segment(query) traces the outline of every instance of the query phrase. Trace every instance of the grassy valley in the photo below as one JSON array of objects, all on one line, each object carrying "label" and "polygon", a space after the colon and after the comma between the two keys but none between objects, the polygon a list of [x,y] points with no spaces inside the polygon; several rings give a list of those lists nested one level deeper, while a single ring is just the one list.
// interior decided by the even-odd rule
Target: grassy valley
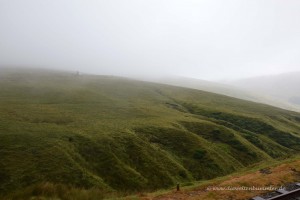
[{"label": "grassy valley", "polygon": [[143,191],[147,192],[172,187],[176,184],[210,179],[230,174],[259,163],[266,163],[291,157],[300,152],[300,113],[198,90],[108,76],[78,75],[66,72],[34,70],[0,70],[0,194],[5,199],[25,199],[34,196],[54,197],[64,199],[96,199]]}]

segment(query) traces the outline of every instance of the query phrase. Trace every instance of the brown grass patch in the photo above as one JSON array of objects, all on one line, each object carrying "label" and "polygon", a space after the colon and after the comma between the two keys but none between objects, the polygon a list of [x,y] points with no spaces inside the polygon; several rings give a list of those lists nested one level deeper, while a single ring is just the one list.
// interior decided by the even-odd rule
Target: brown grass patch
[{"label": "brown grass patch", "polygon": [[298,181],[300,180],[300,160],[292,161],[293,162],[283,164],[270,168],[271,174],[264,174],[258,171],[243,175],[235,175],[231,176],[227,179],[222,181],[218,180],[213,180],[208,184],[202,185],[198,187],[190,189],[184,189],[178,193],[174,191],[169,193],[153,197],[148,197],[152,194],[145,198],[153,200],[171,200],[175,199],[190,200],[242,200],[251,198],[260,194],[269,192],[270,191],[245,190],[233,191],[229,190],[215,191],[207,191],[206,188],[209,187],[239,187],[243,186],[248,187],[266,187],[270,186],[277,187],[283,186],[285,184]]}]

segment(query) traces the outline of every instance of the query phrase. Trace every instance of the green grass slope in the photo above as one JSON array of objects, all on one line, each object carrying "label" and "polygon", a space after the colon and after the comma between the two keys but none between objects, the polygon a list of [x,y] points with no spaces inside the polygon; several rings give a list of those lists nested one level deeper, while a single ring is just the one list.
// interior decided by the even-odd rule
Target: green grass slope
[{"label": "green grass slope", "polygon": [[107,76],[78,75],[62,72],[30,70],[26,71],[0,70],[0,195],[24,196],[56,195],[63,199],[76,199],[85,194],[81,199],[89,199],[88,194],[96,194],[99,200],[105,193],[120,192],[149,191],[161,188],[167,188],[179,182],[183,183],[225,175],[256,163],[285,158],[299,152],[300,148],[300,114],[265,105],[250,102],[202,91]]}]

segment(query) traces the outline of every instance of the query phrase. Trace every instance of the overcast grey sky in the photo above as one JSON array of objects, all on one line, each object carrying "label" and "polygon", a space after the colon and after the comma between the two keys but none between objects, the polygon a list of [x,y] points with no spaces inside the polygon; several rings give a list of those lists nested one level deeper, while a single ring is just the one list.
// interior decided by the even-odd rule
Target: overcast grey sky
[{"label": "overcast grey sky", "polygon": [[300,0],[295,0],[0,0],[0,66],[23,66],[42,67],[71,70],[76,70],[88,73],[107,74],[126,76],[136,76],[148,74],[155,76],[169,74],[186,76],[209,80],[239,78],[278,73],[300,70]]}]

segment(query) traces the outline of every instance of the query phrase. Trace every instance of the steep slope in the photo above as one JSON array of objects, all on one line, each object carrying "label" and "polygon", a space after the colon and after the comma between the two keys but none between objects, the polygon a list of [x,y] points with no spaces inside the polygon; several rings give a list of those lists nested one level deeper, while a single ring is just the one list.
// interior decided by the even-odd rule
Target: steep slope
[{"label": "steep slope", "polygon": [[300,114],[261,104],[254,103],[224,96],[196,90],[107,76],[78,75],[69,73],[46,71],[11,71],[0,72],[0,193],[5,194],[46,182],[65,185],[69,187],[88,188],[97,187],[103,192],[116,191],[134,191],[151,190],[168,187],[180,182],[208,179],[233,172],[255,163],[284,158],[300,151]]}]

